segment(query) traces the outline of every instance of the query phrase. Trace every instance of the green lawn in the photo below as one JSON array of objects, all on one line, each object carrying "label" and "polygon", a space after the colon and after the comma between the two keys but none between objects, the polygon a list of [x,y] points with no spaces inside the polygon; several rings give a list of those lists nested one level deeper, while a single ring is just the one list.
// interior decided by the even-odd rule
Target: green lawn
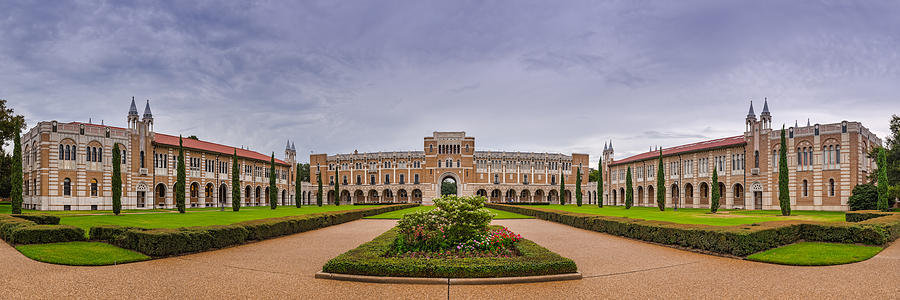
[{"label": "green lawn", "polygon": [[217,225],[225,225],[250,220],[300,215],[333,211],[338,211],[367,208],[376,206],[362,206],[344,205],[340,206],[326,205],[321,207],[315,206],[305,206],[298,208],[291,206],[279,206],[276,210],[272,210],[268,207],[242,207],[239,212],[234,212],[229,208],[224,211],[212,210],[189,210],[186,214],[171,213],[123,214],[118,216],[112,215],[62,215],[60,224],[72,225],[83,228],[87,232],[92,226],[103,225],[111,225],[130,226],[146,228],[174,228],[194,226]]},{"label": "green lawn", "polygon": [[664,221],[685,224],[702,224],[720,226],[744,225],[769,221],[790,220],[804,220],[826,222],[844,222],[844,212],[816,211],[793,211],[791,216],[785,217],[780,215],[780,211],[770,210],[721,210],[716,214],[711,214],[708,209],[679,208],[677,212],[668,207],[663,213],[657,207],[633,207],[627,210],[622,206],[606,206],[602,208],[592,205],[585,205],[580,207],[573,205],[536,205],[528,207],[553,209],[571,212],[649,220]]},{"label": "green lawn", "polygon": [[[435,206],[416,206],[418,207],[409,208],[381,214],[373,216],[365,217],[368,219],[400,219],[404,215],[408,213],[420,211],[429,211],[436,208]],[[496,217],[493,219],[529,219],[534,217],[509,212],[492,209],[488,208],[489,211],[496,214]]]},{"label": "green lawn", "polygon": [[851,263],[866,260],[879,253],[883,248],[875,246],[869,246],[850,244],[827,243],[817,242],[802,242],[784,246],[753,254],[747,257],[748,260],[771,263],[788,265],[809,266],[815,266],[834,265]]},{"label": "green lawn", "polygon": [[110,265],[146,260],[151,258],[143,254],[104,243],[94,242],[66,242],[60,243],[21,245],[15,248],[25,256],[38,261],[55,264],[87,266]]}]

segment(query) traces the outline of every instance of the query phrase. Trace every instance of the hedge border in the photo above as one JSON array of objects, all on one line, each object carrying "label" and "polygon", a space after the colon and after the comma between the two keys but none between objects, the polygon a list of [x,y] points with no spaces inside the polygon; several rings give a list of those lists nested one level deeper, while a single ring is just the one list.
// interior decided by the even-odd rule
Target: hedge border
[{"label": "hedge border", "polygon": [[875,210],[863,210],[861,211],[850,211],[846,212],[845,217],[846,222],[854,222],[854,223],[885,216],[888,216],[897,213],[887,212],[883,212]]},{"label": "hedge border", "polygon": [[900,214],[876,218],[857,223],[826,223],[806,221],[777,221],[735,226],[717,226],[698,224],[681,224],[669,222],[575,213],[543,208],[493,204],[486,204],[486,207],[522,214],[583,229],[661,244],[670,245],[722,254],[742,257],[758,252],[803,240],[812,241],[884,245],[900,237]]},{"label": "hedge border", "polygon": [[507,258],[430,259],[385,257],[400,230],[396,226],[372,240],[330,260],[323,267],[322,273],[388,277],[441,278],[488,278],[538,276],[577,273],[577,267],[572,260],[561,256],[527,239],[521,239],[516,248],[522,255],[517,257]]},{"label": "hedge border", "polygon": [[205,251],[243,244],[247,242],[272,238],[280,236],[313,230],[360,219],[367,216],[418,206],[418,204],[402,204],[389,206],[338,211],[275,218],[252,220],[226,225],[199,226],[195,227],[150,229],[112,225],[94,226],[90,230],[92,240],[106,242],[126,249],[130,249],[152,257],[164,257]]},{"label": "hedge border", "polygon": [[0,215],[0,238],[10,244],[37,244],[76,241],[81,241],[85,239],[83,229],[74,226],[66,225],[59,225],[59,217],[43,214],[18,214],[14,215]]}]

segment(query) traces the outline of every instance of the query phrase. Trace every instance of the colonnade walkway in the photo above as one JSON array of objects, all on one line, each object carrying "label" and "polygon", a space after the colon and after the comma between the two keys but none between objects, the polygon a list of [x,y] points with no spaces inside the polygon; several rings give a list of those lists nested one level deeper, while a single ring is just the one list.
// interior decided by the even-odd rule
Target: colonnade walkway
[{"label": "colonnade walkway", "polygon": [[373,238],[394,226],[396,220],[371,220],[365,219],[293,235],[215,251],[116,266],[94,267],[76,267],[52,265],[30,260],[8,245],[0,245],[0,271],[6,282],[0,286],[0,298],[210,298],[395,299],[436,299],[529,298],[533,299],[586,298],[845,298],[853,297],[890,298],[900,295],[900,246],[894,244],[872,259],[861,263],[826,267],[796,267],[765,264],[689,252],[579,229],[546,221],[531,219],[494,221],[551,250],[574,260],[585,278],[577,281],[485,286],[409,285],[373,284],[316,279],[312,276],[330,259]]}]

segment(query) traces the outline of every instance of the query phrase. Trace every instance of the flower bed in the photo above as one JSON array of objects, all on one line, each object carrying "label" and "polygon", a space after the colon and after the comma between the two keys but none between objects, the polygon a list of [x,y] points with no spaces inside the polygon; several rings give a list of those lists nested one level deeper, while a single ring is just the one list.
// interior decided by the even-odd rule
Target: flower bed
[{"label": "flower bed", "polygon": [[329,273],[376,276],[450,278],[510,277],[563,274],[577,272],[574,262],[549,251],[500,226],[488,226],[494,214],[484,208],[485,197],[467,197],[446,196],[435,200],[436,209],[409,213],[403,216],[396,227],[375,239],[330,261],[323,267],[323,271]]}]

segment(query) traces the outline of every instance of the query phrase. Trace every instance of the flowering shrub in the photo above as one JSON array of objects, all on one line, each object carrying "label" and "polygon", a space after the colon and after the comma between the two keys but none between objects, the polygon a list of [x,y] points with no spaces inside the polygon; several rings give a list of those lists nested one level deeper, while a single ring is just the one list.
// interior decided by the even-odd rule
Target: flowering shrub
[{"label": "flowering shrub", "polygon": [[515,244],[521,237],[504,228],[490,230],[488,225],[494,216],[491,212],[484,208],[485,198],[480,196],[468,197],[458,197],[454,195],[449,195],[435,200],[436,210],[411,213],[402,217],[398,224],[399,234],[394,242],[392,251],[388,255],[407,257],[422,257],[426,258],[439,257],[443,258],[497,256],[516,256]]}]

